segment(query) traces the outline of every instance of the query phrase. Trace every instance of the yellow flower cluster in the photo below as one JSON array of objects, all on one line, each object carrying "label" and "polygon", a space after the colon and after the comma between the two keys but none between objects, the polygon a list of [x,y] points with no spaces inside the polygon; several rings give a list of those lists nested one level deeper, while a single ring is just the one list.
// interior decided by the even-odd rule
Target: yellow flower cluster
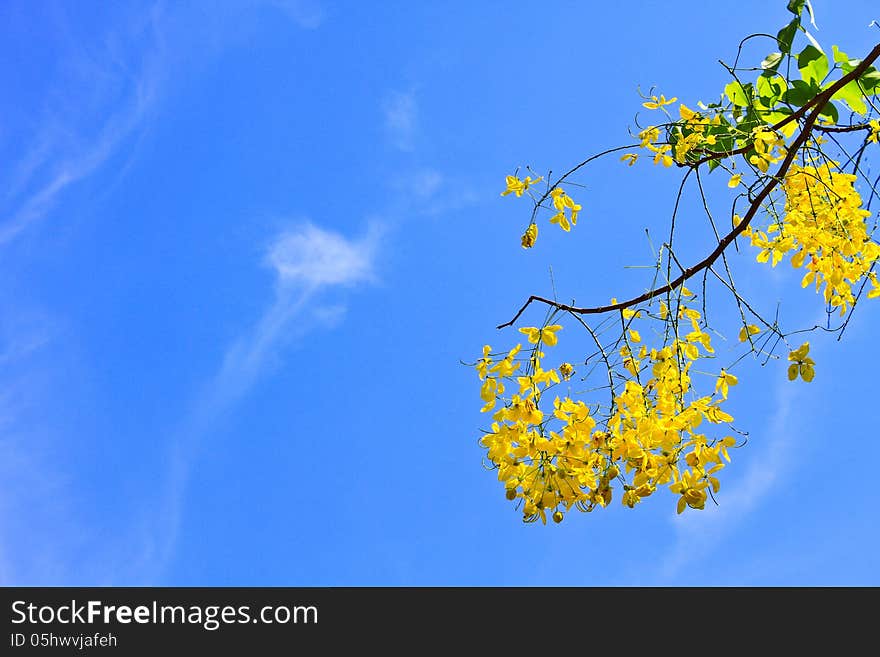
[{"label": "yellow flower cluster", "polygon": [[[669,153],[672,147],[668,144],[662,144],[658,143],[660,136],[660,131],[658,127],[654,126],[650,126],[639,132],[640,146],[654,153],[653,164],[661,164],[666,167],[671,167],[674,161],[673,158]],[[622,160],[629,160],[630,165],[634,163],[638,155],[634,154],[623,155]]]},{"label": "yellow flower cluster", "polygon": [[[682,164],[686,162],[688,154],[697,149],[717,144],[717,135],[709,133],[709,128],[720,126],[722,122],[720,114],[716,113],[710,119],[682,104],[679,107],[680,119],[669,128],[668,137],[671,143],[658,143],[661,131],[655,126],[650,126],[639,133],[640,146],[654,153],[653,162],[669,168],[676,161]],[[651,101],[642,104],[649,109],[659,109],[674,102],[675,98],[667,101],[661,95],[662,103],[653,96]],[[638,158],[638,154],[626,154],[620,158],[631,166]]]},{"label": "yellow flower cluster", "polygon": [[777,162],[783,159],[787,153],[783,137],[768,128],[760,127],[754,130],[752,134],[753,140],[753,147],[754,153],[748,158],[749,162],[757,168],[763,173],[767,173],[769,169],[769,165]]},{"label": "yellow flower cluster", "polygon": [[791,166],[782,186],[786,197],[784,216],[764,231],[748,228],[742,233],[751,239],[751,243],[761,249],[757,256],[759,262],[770,262],[773,267],[788,253],[793,252],[790,263],[796,268],[805,267],[807,271],[802,280],[802,288],[814,283],[817,291],[824,285],[824,299],[831,308],[839,308],[842,316],[855,300],[853,290],[865,276],[873,283],[868,298],[880,296],[880,285],[871,269],[880,256],[880,247],[870,238],[866,219],[871,213],[862,208],[862,200],[854,185],[856,176],[839,172],[834,163],[817,166]]},{"label": "yellow flower cluster", "polygon": [[[549,219],[550,223],[559,225],[564,231],[569,232],[572,226],[576,224],[582,206],[577,204],[561,187],[557,186],[549,191],[551,201],[556,213]],[[543,180],[543,176],[533,180],[529,176],[522,180],[516,176],[508,175],[506,179],[506,188],[500,195],[505,196],[511,194],[520,197],[532,186]],[[536,224],[531,222],[521,237],[521,244],[523,248],[532,248],[537,240],[538,229]]]},{"label": "yellow flower cluster", "polygon": [[693,150],[708,145],[716,145],[716,135],[707,133],[707,127],[721,125],[721,114],[715,114],[710,120],[691,110],[683,104],[679,107],[681,121],[677,123],[672,132],[676,135],[674,151],[676,162],[685,163],[688,154]]},{"label": "yellow flower cluster", "polygon": [[809,352],[809,342],[806,342],[797,349],[789,353],[788,360],[793,362],[788,369],[788,379],[793,381],[800,375],[803,380],[807,382],[811,382],[816,374],[814,368],[815,362],[807,355]]},{"label": "yellow flower cluster", "polygon": [[[715,152],[719,137],[736,137],[741,144],[752,144],[747,160],[763,173],[767,173],[770,164],[781,160],[786,154],[784,139],[766,126],[759,127],[747,135],[729,127],[718,110],[710,110],[708,115],[694,111],[683,104],[679,104],[679,119],[667,125],[666,143],[660,142],[661,132],[659,126],[650,126],[639,132],[640,146],[654,153],[653,162],[668,167],[675,163],[686,164],[689,156],[697,158],[709,152]],[[654,97],[643,105],[649,109],[661,109],[675,100],[667,101],[661,96],[662,102]],[[631,166],[638,160],[638,154],[628,153],[619,158]],[[737,187],[742,176],[738,173],[731,179],[730,187]],[[728,127],[720,129],[723,125]]]},{"label": "yellow flower cluster", "polygon": [[[576,225],[577,221],[578,215],[582,207],[578,204],[558,186],[551,190],[552,203],[557,212],[549,221],[560,226],[566,232],[570,231],[572,225]],[[568,215],[565,214],[568,210]]]},{"label": "yellow flower cluster", "polygon": [[[560,325],[520,328],[534,347],[524,352],[520,344],[496,361],[488,344],[476,366],[482,385],[483,411],[494,410],[492,427],[481,440],[510,500],[518,500],[526,521],[547,521],[548,514],[557,523],[573,507],[585,512],[610,504],[616,486],[622,487],[621,502],[630,509],[664,485],[678,496],[678,513],[687,507],[703,509],[710,491],[717,492],[720,485],[716,475],[730,459],[727,449],[735,445],[734,437],[713,438],[699,430],[705,419],[709,426],[732,422],[733,418],[720,407],[737,378],[722,369],[711,396],[698,396],[692,388],[691,369],[694,362],[712,351],[710,336],[699,327],[700,312],[680,304],[673,338],[661,348],[647,348],[637,330],[631,329],[619,353],[621,370],[614,373],[626,379],[613,398],[613,405],[604,411],[572,397],[570,393],[550,393],[573,375],[573,367],[567,362],[554,369],[544,369],[544,347],[556,346]],[[692,330],[680,337],[678,326],[689,323]],[[504,398],[505,381],[516,393]],[[541,405],[552,396],[552,408]],[[664,304],[661,315],[669,314]]]},{"label": "yellow flower cluster", "polygon": [[537,225],[532,222],[527,228],[521,238],[521,244],[523,248],[529,248],[533,247],[536,241],[538,232]]}]

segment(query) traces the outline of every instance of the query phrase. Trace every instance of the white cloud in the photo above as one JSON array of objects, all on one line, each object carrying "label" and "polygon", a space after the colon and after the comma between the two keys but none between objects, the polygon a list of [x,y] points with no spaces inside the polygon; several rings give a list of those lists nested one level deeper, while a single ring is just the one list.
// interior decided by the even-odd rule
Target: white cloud
[{"label": "white cloud", "polygon": [[[310,331],[342,323],[347,309],[338,297],[326,301],[322,292],[373,281],[381,228],[374,223],[362,237],[350,238],[307,222],[278,234],[267,249],[265,260],[274,272],[275,296],[248,331],[226,346],[215,375],[206,381],[181,423],[171,433],[166,472],[161,473],[155,493],[146,490],[131,510],[131,525],[117,527],[111,540],[67,501],[77,497],[77,489],[52,458],[52,446],[61,436],[39,439],[37,427],[25,427],[21,409],[32,395],[26,381],[34,376],[33,359],[43,351],[57,330],[38,313],[0,319],[0,364],[5,368],[0,380],[0,448],[5,457],[0,466],[0,584],[13,585],[59,584],[64,585],[148,585],[161,582],[172,560],[185,513],[190,475],[221,422],[272,368],[282,365],[285,348]],[[79,558],[85,545],[94,558]],[[10,375],[21,368],[28,376]]]},{"label": "white cloud", "polygon": [[282,287],[299,286],[314,288],[330,285],[349,285],[371,279],[377,229],[372,229],[368,236],[359,240],[348,240],[339,234],[324,230],[310,224],[306,224],[296,229],[283,233],[276,239],[268,254],[268,263],[277,270],[278,280]]},{"label": "white cloud", "polygon": [[279,362],[285,345],[291,340],[302,336],[316,326],[339,323],[345,315],[345,307],[339,303],[328,305],[320,303],[320,292],[328,288],[353,285],[374,280],[374,264],[381,227],[372,223],[364,237],[352,239],[308,223],[277,235],[268,250],[266,261],[276,272],[276,294],[274,300],[249,332],[228,346],[217,374],[208,382],[173,444],[165,487],[164,500],[156,517],[144,527],[143,545],[147,546],[141,561],[148,580],[159,577],[172,557],[182,519],[189,473],[216,423],[246,395],[271,366]]},{"label": "white cloud", "polygon": [[386,130],[393,144],[402,151],[413,151],[418,119],[418,110],[415,93],[411,92],[393,92],[384,100],[383,107]]}]

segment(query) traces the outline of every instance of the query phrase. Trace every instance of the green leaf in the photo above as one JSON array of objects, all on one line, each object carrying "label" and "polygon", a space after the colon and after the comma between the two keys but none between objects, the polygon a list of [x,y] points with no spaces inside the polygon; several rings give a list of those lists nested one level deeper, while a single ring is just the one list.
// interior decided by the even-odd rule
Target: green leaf
[{"label": "green leaf", "polygon": [[734,150],[735,146],[735,140],[733,136],[729,135],[719,139],[716,143],[716,150],[719,152],[729,153],[730,151]]},{"label": "green leaf", "polygon": [[804,105],[818,93],[819,89],[801,80],[794,80],[791,87],[782,95],[782,100],[796,107],[800,107]]},{"label": "green leaf", "polygon": [[862,115],[867,114],[867,107],[863,99],[863,94],[857,82],[854,80],[848,83],[833,95],[831,100],[839,100],[845,102],[853,112]]},{"label": "green leaf", "polygon": [[782,107],[777,111],[768,112],[763,115],[766,122],[771,125],[778,123],[783,120],[788,116],[792,114],[791,110],[785,107]]},{"label": "green leaf", "polygon": [[720,165],[720,162],[716,159],[712,159],[707,162],[709,172],[713,171],[716,168]]},{"label": "green leaf", "polygon": [[750,107],[745,110],[745,115],[740,118],[736,126],[738,132],[742,134],[750,134],[757,126],[764,124],[757,112],[752,108]]},{"label": "green leaf", "polygon": [[750,99],[753,95],[751,82],[741,86],[739,82],[735,80],[724,87],[724,93],[735,106],[746,107],[750,104]]},{"label": "green leaf", "polygon": [[839,117],[837,109],[830,101],[824,106],[820,112],[820,116],[825,116],[831,119],[835,123],[837,123]]},{"label": "green leaf", "polygon": [[832,47],[833,58],[835,62],[839,64],[843,73],[846,74],[853,70],[862,61],[858,59],[850,59],[847,54],[843,52],[834,44]]},{"label": "green leaf", "polygon": [[870,67],[857,81],[866,94],[873,94],[880,93],[880,71],[877,71],[874,67]]},{"label": "green leaf", "polygon": [[775,72],[783,58],[783,54],[779,52],[774,52],[769,54],[768,54],[760,64],[761,68],[767,71]]},{"label": "green leaf", "polygon": [[778,44],[781,52],[787,54],[791,52],[791,48],[794,37],[800,24],[800,18],[797,17],[779,31],[777,35]]},{"label": "green leaf", "polygon": [[765,73],[758,77],[756,85],[756,89],[758,97],[762,105],[767,108],[773,108],[781,97],[786,88],[784,78],[775,74],[769,74]]},{"label": "green leaf", "polygon": [[[792,114],[792,111],[786,107],[780,107],[778,111],[767,112],[764,116],[764,119],[767,124],[774,125],[778,124]],[[786,137],[791,137],[797,127],[797,122],[789,122],[780,129]]]},{"label": "green leaf", "polygon": [[798,56],[798,66],[803,80],[810,84],[814,83],[818,85],[824,80],[828,73],[829,69],[829,63],[826,55],[813,45],[808,45],[804,49]]},{"label": "green leaf", "polygon": [[789,0],[787,6],[787,10],[793,14],[799,17],[801,14],[806,0]]}]

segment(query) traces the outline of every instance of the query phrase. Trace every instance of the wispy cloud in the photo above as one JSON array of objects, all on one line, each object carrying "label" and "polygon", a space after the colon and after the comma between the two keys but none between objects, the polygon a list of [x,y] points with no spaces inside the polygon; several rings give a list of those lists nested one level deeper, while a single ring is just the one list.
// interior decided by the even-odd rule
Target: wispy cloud
[{"label": "wispy cloud", "polygon": [[324,289],[337,286],[350,286],[374,280],[374,263],[377,241],[381,229],[376,225],[371,227],[365,237],[350,240],[339,234],[307,223],[276,236],[264,260],[275,273],[275,300],[251,331],[228,347],[220,370],[206,389],[194,418],[198,434],[200,426],[208,424],[248,391],[265,368],[268,358],[290,335],[289,331],[295,317],[298,333],[309,329],[313,320],[324,322],[333,317],[340,317],[345,308],[337,305],[330,310],[322,305],[312,306],[313,301],[319,303],[318,294]]},{"label": "wispy cloud", "polygon": [[0,585],[62,584],[70,580],[65,576],[69,555],[64,552],[76,541],[69,539],[78,535],[75,525],[76,512],[68,502],[67,478],[57,462],[52,422],[41,409],[50,373],[45,362],[52,359],[51,346],[59,329],[45,313],[5,308],[0,323],[0,452],[4,456],[0,462]]},{"label": "wispy cloud", "polygon": [[404,92],[396,91],[388,95],[382,105],[384,116],[385,128],[389,138],[394,146],[403,151],[414,151],[418,120],[418,109],[415,91]]},{"label": "wispy cloud", "polygon": [[432,199],[440,190],[445,181],[445,177],[441,172],[429,168],[425,168],[417,171],[407,178],[405,182],[411,193],[418,200],[423,201]]},{"label": "wispy cloud", "polygon": [[773,487],[785,473],[796,431],[791,422],[792,410],[797,389],[786,381],[776,388],[776,413],[758,438],[750,442],[747,449],[754,450],[747,470],[736,482],[725,488],[723,483],[718,507],[710,501],[703,512],[686,512],[673,518],[676,536],[674,548],[666,555],[661,567],[660,574],[662,581],[674,581],[684,568],[706,556],[739,526],[772,491]]},{"label": "wispy cloud", "polygon": [[[316,29],[325,21],[322,5],[313,0],[240,0],[220,5],[207,14],[180,5],[157,3],[139,13],[130,13],[125,19],[86,39],[72,35],[56,34],[65,64],[56,70],[53,77],[33,82],[42,86],[42,106],[26,107],[24,123],[14,127],[28,145],[7,159],[0,180],[3,191],[0,201],[0,246],[10,242],[51,213],[67,190],[95,174],[137,134],[148,127],[171,80],[181,69],[222,51],[225,46],[237,40],[263,8],[274,8],[290,19],[299,29]],[[67,28],[70,21],[61,12],[55,21]]]},{"label": "wispy cloud", "polygon": [[[408,171],[403,171],[392,177],[388,182],[389,188],[394,192],[391,196],[395,204],[392,213],[410,219],[414,217],[435,217],[454,213],[479,203],[482,197],[471,186],[471,182],[465,177],[451,177],[431,167],[423,167]],[[455,193],[447,193],[452,189]]]},{"label": "wispy cloud", "polygon": [[156,22],[160,14],[152,11],[145,15],[132,18],[130,23],[117,26],[95,42],[91,51],[76,43],[68,43],[63,53],[69,64],[56,78],[38,81],[48,89],[44,106],[28,108],[36,122],[31,126],[20,126],[32,147],[13,159],[6,171],[4,201],[0,207],[0,245],[8,243],[52,210],[61,194],[69,187],[96,172],[144,122],[155,102],[161,74],[160,57],[156,39]]},{"label": "wispy cloud", "polygon": [[378,242],[382,229],[378,224],[371,225],[365,236],[353,240],[308,222],[278,235],[268,250],[265,261],[275,273],[275,298],[251,330],[228,346],[217,374],[208,382],[174,443],[161,512],[146,529],[150,536],[143,542],[150,547],[143,555],[141,568],[149,580],[158,577],[172,557],[184,509],[189,474],[212,430],[220,419],[234,408],[272,364],[277,362],[284,347],[291,340],[302,336],[315,325],[340,322],[346,308],[339,304],[321,305],[321,293],[329,288],[354,286],[375,280],[374,268]]},{"label": "wispy cloud", "polygon": [[[180,507],[172,495],[184,492],[190,464],[218,414],[229,411],[267,368],[286,341],[311,327],[341,322],[345,312],[344,305],[321,305],[320,290],[371,279],[376,232],[354,241],[307,224],[278,236],[265,261],[273,269],[276,288],[274,301],[247,334],[229,346],[213,380],[209,381],[179,434],[166,489],[150,500],[148,491],[131,505],[131,524],[114,527],[112,536],[75,502],[90,485],[58,462],[58,445],[70,445],[72,436],[51,420],[49,394],[57,394],[59,372],[70,375],[69,363],[59,367],[59,359],[70,355],[69,344],[55,338],[64,319],[29,318],[22,311],[25,300],[4,303],[0,329],[0,451],[4,456],[0,469],[0,585],[149,583],[169,552]],[[0,138],[6,164],[0,172],[0,245],[13,244],[43,222],[60,221],[71,189],[106,170],[110,162],[131,161],[132,144],[149,130],[185,68],[203,64],[241,37],[243,17],[255,25],[261,9],[280,9],[298,28],[315,29],[324,18],[320,5],[310,1],[239,0],[207,12],[173,3],[158,2],[142,11],[118,10],[112,23],[90,25],[88,39],[78,32],[64,5],[40,29],[59,28],[47,37],[59,58],[34,85],[40,85],[32,104],[4,117]],[[167,509],[176,510],[172,523],[161,518]]]}]

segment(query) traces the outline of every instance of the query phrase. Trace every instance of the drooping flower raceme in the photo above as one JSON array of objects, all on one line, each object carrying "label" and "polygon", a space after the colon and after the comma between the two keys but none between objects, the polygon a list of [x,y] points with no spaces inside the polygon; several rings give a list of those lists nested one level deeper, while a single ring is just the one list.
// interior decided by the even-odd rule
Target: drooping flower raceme
[{"label": "drooping flower raceme", "polygon": [[[614,389],[610,407],[580,399],[571,388],[574,369],[567,361],[548,369],[545,349],[557,347],[560,324],[520,328],[531,347],[524,349],[520,343],[505,354],[493,354],[488,344],[477,366],[485,412],[493,411],[491,427],[480,440],[504,487],[506,497],[519,504],[525,520],[560,521],[573,507],[585,512],[609,505],[617,488],[623,505],[632,508],[663,486],[678,496],[677,509],[703,508],[710,494],[719,491],[718,473],[729,460],[728,449],[737,443],[731,435],[716,435],[716,427],[732,422],[732,416],[720,407],[738,378],[722,370],[715,383],[715,393],[700,396],[692,384],[692,364],[713,352],[710,337],[701,325],[699,312],[680,303],[677,309],[676,334],[662,346],[650,348],[639,331],[632,327],[619,351],[614,376],[623,382]],[[629,319],[640,313],[628,311]],[[670,314],[664,303],[661,313]]]},{"label": "drooping flower raceme", "polygon": [[[574,201],[563,188],[557,185],[548,191],[545,198],[549,198],[554,214],[550,217],[549,222],[558,225],[564,232],[570,232],[572,227],[576,225],[582,206]],[[508,174],[506,178],[506,188],[500,195],[505,196],[511,194],[520,197],[544,178],[540,177],[534,180],[529,177],[522,179]],[[521,237],[521,244],[523,248],[532,248],[536,243],[538,232],[537,224],[531,222]]]},{"label": "drooping flower raceme", "polygon": [[792,267],[807,269],[802,281],[802,288],[814,283],[816,291],[822,289],[825,302],[843,315],[855,302],[855,290],[866,276],[872,285],[868,298],[880,296],[880,286],[872,269],[880,256],[880,246],[873,241],[866,220],[871,213],[864,209],[861,197],[854,186],[856,176],[840,172],[835,163],[825,163],[818,166],[792,166],[784,180],[785,207],[783,216],[761,231],[750,226],[742,234],[750,238],[752,244],[760,249],[756,260],[776,266],[790,252]]}]

